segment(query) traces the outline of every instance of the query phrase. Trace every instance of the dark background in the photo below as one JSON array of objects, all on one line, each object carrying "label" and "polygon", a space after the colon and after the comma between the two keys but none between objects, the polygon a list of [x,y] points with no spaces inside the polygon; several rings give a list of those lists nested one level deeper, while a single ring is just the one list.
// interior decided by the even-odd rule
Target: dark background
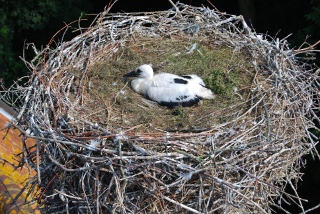
[{"label": "dark background", "polygon": [[[9,86],[18,78],[27,75],[28,71],[19,56],[24,56],[29,61],[34,55],[30,48],[26,48],[26,43],[34,43],[39,50],[48,44],[53,35],[67,24],[80,18],[88,19],[80,23],[84,27],[89,26],[96,14],[103,11],[106,6],[110,5],[113,0],[10,0],[0,0],[0,80],[5,86]],[[270,35],[273,38],[283,38],[289,35],[288,40],[293,49],[297,49],[304,41],[313,44],[320,39],[320,0],[221,0],[185,0],[180,2],[197,6],[205,5],[210,8],[214,5],[219,11],[237,15],[243,14],[247,20],[249,25],[253,27],[256,32]],[[319,160],[313,160],[310,156],[306,156],[307,168],[301,169],[305,174],[302,181],[297,184],[300,196],[310,201],[304,204],[306,209],[310,208],[320,203],[320,164]],[[119,0],[112,8],[111,12],[124,12],[153,11],[166,10],[172,7],[168,0],[159,0],[155,1],[147,0]],[[71,27],[65,35],[62,31],[54,37],[54,42],[50,46],[54,47],[55,43],[64,40],[69,40],[77,34],[72,32],[73,28]],[[284,207],[292,213],[300,213],[301,211],[293,204]],[[309,213],[320,213],[320,208]],[[74,29],[78,28],[76,22]],[[319,59],[315,62],[319,65]],[[276,210],[277,214],[282,211]],[[286,190],[290,192],[290,187]]]},{"label": "dark background", "polygon": [[[48,44],[53,35],[67,24],[80,18],[85,18],[87,21],[81,21],[81,26],[85,27],[90,25],[95,15],[100,12],[114,0],[4,0],[0,0],[0,68],[2,80],[6,86],[11,85],[12,81],[22,76],[27,72],[25,66],[18,57],[24,55],[28,60],[34,55],[31,50],[24,49],[26,43],[35,43],[38,50]],[[293,48],[297,48],[308,36],[308,41],[311,45],[320,39],[320,0],[212,0],[182,0],[181,2],[197,6],[205,5],[212,9],[212,5],[222,12],[238,15],[246,13],[244,18],[248,18],[248,24],[252,26],[257,32],[267,34],[274,38],[283,38],[291,34],[288,40]],[[159,0],[155,1],[147,0],[119,0],[112,8],[111,12],[128,12],[149,11],[166,10],[172,7],[168,0]],[[64,34],[63,40],[69,40],[76,35],[70,28],[65,35],[62,30],[55,38],[55,42],[58,42]],[[243,9],[251,2],[253,10]],[[73,28],[78,28],[77,23],[75,23]],[[50,45],[54,46],[54,42]]]}]

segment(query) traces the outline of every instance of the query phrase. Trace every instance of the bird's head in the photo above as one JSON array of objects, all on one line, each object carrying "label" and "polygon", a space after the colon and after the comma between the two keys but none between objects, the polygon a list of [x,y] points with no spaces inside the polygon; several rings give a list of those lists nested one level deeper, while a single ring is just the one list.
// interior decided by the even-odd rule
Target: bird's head
[{"label": "bird's head", "polygon": [[131,77],[148,78],[152,78],[154,74],[153,70],[150,64],[144,64],[138,67],[133,71],[124,75],[124,77]]}]

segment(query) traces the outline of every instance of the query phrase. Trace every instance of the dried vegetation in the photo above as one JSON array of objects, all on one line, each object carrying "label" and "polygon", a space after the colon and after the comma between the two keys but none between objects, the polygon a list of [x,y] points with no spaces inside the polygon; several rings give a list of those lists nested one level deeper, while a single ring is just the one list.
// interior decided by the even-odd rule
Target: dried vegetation
[{"label": "dried vegetation", "polygon": [[[12,125],[20,130],[23,137],[37,139],[37,152],[25,151],[24,161],[39,172],[33,182],[40,192],[35,197],[41,205],[40,209],[47,213],[250,213],[270,213],[275,206],[281,209],[281,203],[298,203],[303,211],[302,200],[297,194],[292,195],[283,191],[288,184],[295,188],[294,182],[301,177],[302,156],[311,152],[318,156],[315,149],[317,140],[310,130],[315,129],[313,121],[318,119],[315,110],[320,107],[313,100],[319,100],[319,73],[307,59],[298,61],[296,56],[312,53],[311,48],[296,50],[290,49],[286,40],[273,39],[253,32],[247,25],[241,16],[228,15],[203,7],[194,7],[178,3],[171,10],[151,13],[113,14],[105,11],[98,15],[93,25],[70,41],[64,41],[54,49],[47,48],[37,53],[32,61],[26,63],[31,72],[26,85],[15,84],[1,96],[18,109],[19,113]],[[199,107],[167,109],[145,100],[139,95],[133,93],[122,75],[143,63],[152,63],[156,70],[182,74],[195,73],[203,77],[207,85],[216,95],[216,99],[203,102]]]}]

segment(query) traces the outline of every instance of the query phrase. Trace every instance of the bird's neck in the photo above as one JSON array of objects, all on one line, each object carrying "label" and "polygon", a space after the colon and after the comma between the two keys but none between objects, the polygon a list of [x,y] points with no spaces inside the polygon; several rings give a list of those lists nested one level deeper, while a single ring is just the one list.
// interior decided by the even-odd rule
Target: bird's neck
[{"label": "bird's neck", "polygon": [[144,94],[145,95],[147,93],[148,87],[149,89],[152,83],[150,79],[146,78],[137,78],[135,79],[131,82],[131,86],[134,91],[140,94]]}]

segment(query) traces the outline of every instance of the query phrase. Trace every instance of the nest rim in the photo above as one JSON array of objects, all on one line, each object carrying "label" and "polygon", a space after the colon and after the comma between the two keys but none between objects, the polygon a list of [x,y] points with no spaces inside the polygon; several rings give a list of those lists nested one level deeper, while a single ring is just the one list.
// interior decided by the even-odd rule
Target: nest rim
[{"label": "nest rim", "polygon": [[[206,210],[224,212],[228,211],[249,212],[257,211],[264,213],[272,211],[272,206],[282,209],[274,200],[275,196],[284,197],[301,204],[301,198],[297,195],[290,195],[283,190],[286,184],[292,185],[291,179],[300,179],[299,166],[302,155],[315,151],[316,139],[308,129],[314,128],[315,111],[317,104],[312,101],[314,97],[319,97],[317,84],[319,71],[307,63],[302,63],[295,58],[299,52],[291,50],[286,40],[268,40],[252,31],[245,22],[242,16],[227,16],[213,9],[177,4],[175,10],[152,13],[118,14],[109,14],[107,10],[97,16],[95,25],[69,42],[64,42],[54,50],[45,49],[30,62],[26,62],[32,71],[29,87],[19,86],[19,99],[25,100],[13,125],[26,137],[38,139],[38,150],[36,155],[27,149],[29,164],[39,172],[34,183],[42,194],[36,197],[45,201],[43,210],[52,211],[78,210],[76,203],[83,205],[81,209],[93,212],[144,212],[151,211],[155,212],[179,210],[186,212],[200,213]],[[115,51],[126,45],[125,41],[130,38],[139,39],[138,35],[152,38],[182,36],[189,38],[212,35],[218,45],[223,45],[237,49],[245,49],[250,53],[255,73],[248,97],[243,103],[245,110],[236,117],[221,124],[213,124],[210,129],[196,133],[166,132],[154,132],[138,133],[131,130],[112,132],[96,123],[85,119],[78,119],[70,113],[77,108],[75,103],[84,103],[83,91],[90,63],[111,59]],[[70,93],[72,76],[68,73],[77,67],[82,73],[74,103],[60,92]],[[197,27],[197,20],[190,21],[190,17],[200,17],[204,25],[188,33],[189,25]],[[52,187],[47,188],[53,176],[55,177]],[[17,94],[13,86],[8,92]],[[26,128],[31,130],[32,134],[27,133]],[[139,193],[139,199],[134,197]],[[6,93],[7,98],[12,96]],[[77,51],[70,52],[72,48]]]}]

